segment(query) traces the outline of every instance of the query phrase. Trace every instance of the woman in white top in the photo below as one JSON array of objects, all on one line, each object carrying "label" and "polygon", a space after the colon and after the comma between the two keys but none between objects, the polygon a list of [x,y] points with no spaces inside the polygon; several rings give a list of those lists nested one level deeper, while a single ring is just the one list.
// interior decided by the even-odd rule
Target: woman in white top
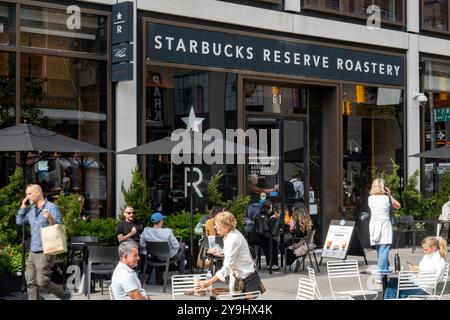
[{"label": "woman in white top", "polygon": [[392,226],[390,220],[390,212],[391,202],[394,209],[398,209],[401,207],[400,203],[391,196],[391,191],[386,187],[383,179],[378,178],[373,181],[368,203],[371,213],[371,217],[369,225],[370,241],[372,246],[375,246],[377,251],[378,263],[378,270],[389,270],[389,252],[392,242]]},{"label": "woman in white top", "polygon": [[[208,287],[218,280],[225,281],[226,277],[230,275],[230,292],[240,291],[242,292],[261,291],[265,291],[256,269],[246,240],[241,233],[236,228],[236,220],[232,213],[224,211],[216,215],[215,226],[217,233],[224,236],[224,246],[223,251],[224,257],[223,266],[210,280],[201,282],[202,289]],[[219,255],[216,248],[207,251],[215,255]]]},{"label": "woman in white top", "polygon": [[[424,255],[418,266],[409,264],[409,269],[416,272],[425,271],[435,271],[436,275],[436,281],[438,282],[442,279],[447,255],[447,243],[443,238],[430,236],[422,240],[421,244],[424,252]],[[385,299],[392,299],[397,297],[397,279],[391,279],[388,283],[385,293]],[[399,298],[405,298],[411,295],[428,295],[429,293],[427,287],[423,289],[415,289],[403,290],[399,292]]]}]

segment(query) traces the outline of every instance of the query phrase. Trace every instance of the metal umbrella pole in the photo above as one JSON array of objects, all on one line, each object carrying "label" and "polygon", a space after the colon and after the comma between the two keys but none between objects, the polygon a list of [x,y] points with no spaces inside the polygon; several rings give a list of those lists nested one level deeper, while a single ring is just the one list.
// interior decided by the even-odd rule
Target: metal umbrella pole
[{"label": "metal umbrella pole", "polygon": [[194,134],[192,129],[188,132],[190,132],[191,144],[191,156],[189,181],[190,191],[190,272],[192,275],[193,271],[194,252],[193,243],[194,243],[193,238],[194,237],[193,232],[193,170],[194,154],[193,150],[194,146],[194,138],[193,140]]},{"label": "metal umbrella pole", "polygon": [[25,292],[26,290],[25,268],[25,261],[26,247],[25,228],[25,223],[23,223],[22,226],[22,238],[21,257],[21,292]]}]

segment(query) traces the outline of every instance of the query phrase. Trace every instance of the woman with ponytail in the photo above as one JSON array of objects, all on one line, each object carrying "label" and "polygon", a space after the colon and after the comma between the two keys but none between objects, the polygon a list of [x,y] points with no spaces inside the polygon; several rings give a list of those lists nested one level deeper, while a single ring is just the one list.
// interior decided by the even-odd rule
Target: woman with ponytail
[{"label": "woman with ponytail", "polygon": [[[423,239],[421,243],[424,253],[423,257],[418,265],[408,264],[410,270],[418,272],[423,271],[436,271],[436,281],[439,282],[442,278],[447,255],[447,241],[439,237],[430,236]],[[397,279],[390,279],[387,285],[387,288],[385,292],[385,299],[391,299],[396,298],[397,290]],[[402,290],[399,294],[399,298],[405,298],[411,295],[427,295],[431,293],[424,289],[411,289],[409,290]]]}]

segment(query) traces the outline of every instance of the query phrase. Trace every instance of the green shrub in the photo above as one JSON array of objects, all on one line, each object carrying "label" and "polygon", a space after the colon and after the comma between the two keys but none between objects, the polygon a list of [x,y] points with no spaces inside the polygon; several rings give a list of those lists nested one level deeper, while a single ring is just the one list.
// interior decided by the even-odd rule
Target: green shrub
[{"label": "green shrub", "polygon": [[[190,222],[190,212],[184,210],[180,212],[172,215],[167,216],[164,220],[164,226],[172,229],[175,236],[181,237],[186,244],[190,244],[191,227]],[[198,213],[193,215],[193,229],[200,219],[203,213]],[[194,244],[198,240],[198,236],[194,234]]]},{"label": "green shrub", "polygon": [[23,179],[23,171],[19,166],[9,178],[7,185],[0,189],[0,244],[13,243],[17,243],[20,241],[21,227],[16,224],[16,213],[20,206],[22,198],[24,197],[24,193],[25,185]]},{"label": "green shrub", "polygon": [[235,216],[237,223],[237,229],[241,231],[242,233],[244,230],[244,220],[246,211],[248,206],[250,202],[250,198],[249,196],[241,197],[243,196],[239,196],[232,200],[228,200],[225,204],[225,208],[229,211]]},{"label": "green shrub", "polygon": [[116,229],[117,221],[112,218],[108,218],[104,219],[95,219],[91,221],[87,221],[81,220],[77,221],[73,226],[73,236],[96,236],[100,242],[104,242],[110,244],[116,244],[117,240],[116,235]]},{"label": "green shrub", "polygon": [[63,223],[65,226],[68,239],[74,235],[74,228],[78,221],[81,221],[81,209],[80,204],[78,200],[78,195],[76,194],[65,195],[64,192],[61,192],[58,197],[57,204],[61,214]]},{"label": "green shrub", "polygon": [[[125,199],[126,204],[133,206],[136,212],[135,214],[135,218],[141,220],[146,221],[147,217],[152,211],[151,206],[151,202],[149,198],[146,184],[142,178],[139,168],[136,166],[132,173],[132,180],[129,189],[127,190],[124,185],[124,183],[122,180],[121,189]],[[126,208],[122,208],[122,210]]]},{"label": "green shrub", "polygon": [[224,204],[222,198],[222,194],[219,190],[219,180],[225,175],[219,170],[217,173],[212,176],[207,186],[207,194],[208,202],[209,206],[219,205],[223,206]]},{"label": "green shrub", "polygon": [[[5,273],[9,273],[14,275],[21,271],[21,245],[12,245],[8,244],[0,247],[0,274]],[[28,253],[27,251],[25,259],[29,258],[28,257]]]}]

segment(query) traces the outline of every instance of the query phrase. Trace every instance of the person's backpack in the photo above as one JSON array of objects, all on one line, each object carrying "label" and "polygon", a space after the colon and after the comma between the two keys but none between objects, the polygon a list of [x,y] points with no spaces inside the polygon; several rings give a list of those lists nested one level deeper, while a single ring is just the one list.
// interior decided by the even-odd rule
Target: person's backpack
[{"label": "person's backpack", "polygon": [[244,228],[246,233],[253,232],[255,232],[255,219],[257,215],[261,212],[261,204],[257,203],[253,203],[248,206],[247,211],[247,215],[245,219],[244,220],[245,225]]},{"label": "person's backpack", "polygon": [[255,228],[255,232],[259,234],[268,235],[270,230],[269,220],[265,215],[261,215],[260,213],[256,215],[254,222]]}]

